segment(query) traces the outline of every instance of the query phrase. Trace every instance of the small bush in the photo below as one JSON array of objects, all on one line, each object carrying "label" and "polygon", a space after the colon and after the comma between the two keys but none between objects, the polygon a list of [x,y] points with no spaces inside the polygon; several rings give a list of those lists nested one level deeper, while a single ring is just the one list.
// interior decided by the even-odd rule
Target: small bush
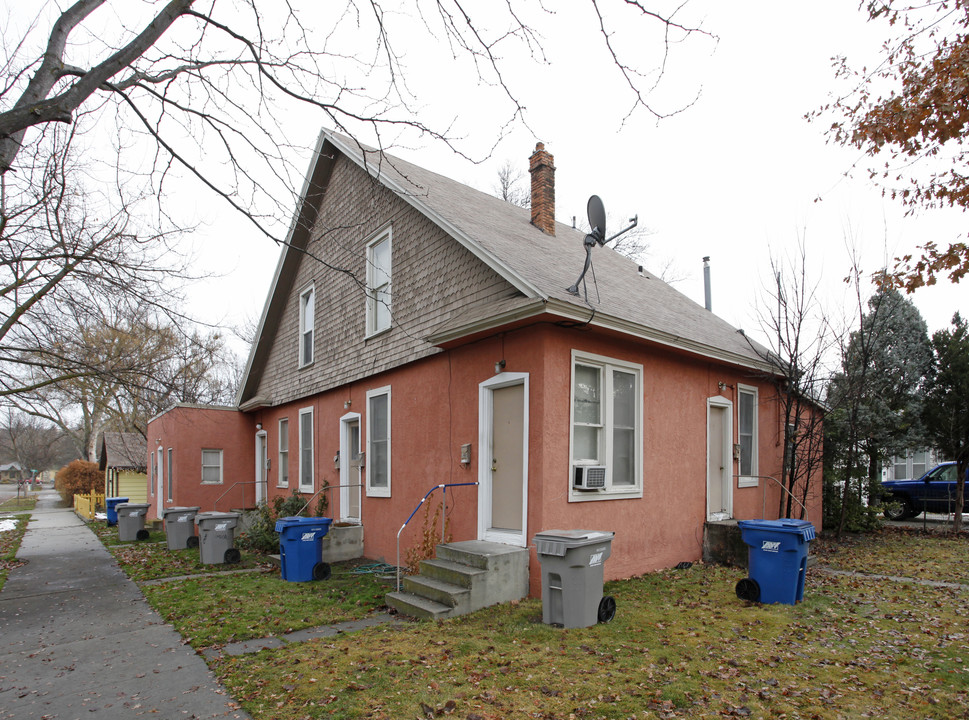
[{"label": "small bush", "polygon": [[279,496],[273,498],[271,505],[264,502],[254,509],[246,512],[244,524],[247,530],[239,535],[236,539],[238,545],[245,549],[266,553],[277,553],[279,549],[279,535],[275,529],[276,520],[281,517],[302,516],[309,516],[306,510],[306,500],[294,489],[291,495],[287,497]]},{"label": "small bush", "polygon": [[80,460],[75,460],[58,470],[55,476],[55,488],[66,503],[73,503],[73,499],[76,494],[85,494],[97,491],[103,491],[104,485],[104,477],[99,468],[97,463]]}]

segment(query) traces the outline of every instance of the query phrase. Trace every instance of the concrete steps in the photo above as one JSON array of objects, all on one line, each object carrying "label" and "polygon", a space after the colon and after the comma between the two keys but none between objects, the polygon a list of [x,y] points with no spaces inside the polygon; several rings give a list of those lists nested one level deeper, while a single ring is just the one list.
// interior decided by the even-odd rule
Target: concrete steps
[{"label": "concrete steps", "polygon": [[386,603],[401,614],[422,619],[435,620],[467,614],[491,605],[519,600],[528,594],[528,551],[523,548],[481,541],[465,541],[438,545],[436,558],[421,561],[419,574],[403,578],[401,591],[387,594]]}]

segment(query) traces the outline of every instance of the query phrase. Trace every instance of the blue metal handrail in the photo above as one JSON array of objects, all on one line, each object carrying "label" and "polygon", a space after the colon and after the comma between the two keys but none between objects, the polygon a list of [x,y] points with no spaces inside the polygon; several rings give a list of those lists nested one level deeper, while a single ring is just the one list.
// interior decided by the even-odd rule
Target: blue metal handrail
[{"label": "blue metal handrail", "polygon": [[401,570],[400,559],[400,540],[401,534],[414,516],[433,492],[438,489],[442,489],[442,542],[444,542],[445,536],[446,506],[446,490],[448,487],[471,486],[477,486],[479,482],[466,482],[462,483],[454,483],[440,484],[433,487],[426,493],[405,521],[397,533],[396,580],[396,589],[398,593],[401,588],[401,578],[400,574]]}]

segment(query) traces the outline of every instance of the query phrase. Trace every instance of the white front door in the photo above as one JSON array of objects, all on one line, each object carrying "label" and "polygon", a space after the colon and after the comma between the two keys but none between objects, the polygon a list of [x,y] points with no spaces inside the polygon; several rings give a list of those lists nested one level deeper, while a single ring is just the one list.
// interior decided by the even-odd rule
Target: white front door
[{"label": "white front door", "polygon": [[719,397],[708,400],[707,421],[707,520],[724,520],[732,517],[732,438],[731,403]]},{"label": "white front door", "polygon": [[255,459],[256,464],[255,471],[255,502],[257,505],[265,501],[267,497],[267,480],[268,448],[267,435],[266,431],[261,431],[256,434]]},{"label": "white front door", "polygon": [[363,463],[360,440],[360,415],[356,413],[351,413],[341,417],[340,450],[340,520],[355,522],[361,522],[361,490]]},{"label": "white front door", "polygon": [[525,547],[526,543],[527,527],[528,409],[528,374],[502,373],[479,386],[479,521],[479,539]]}]

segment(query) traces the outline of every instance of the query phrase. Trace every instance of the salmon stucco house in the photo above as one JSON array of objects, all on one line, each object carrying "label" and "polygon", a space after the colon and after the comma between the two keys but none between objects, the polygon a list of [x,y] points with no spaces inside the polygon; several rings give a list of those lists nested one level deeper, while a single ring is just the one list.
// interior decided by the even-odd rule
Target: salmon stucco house
[{"label": "salmon stucco house", "polygon": [[[763,476],[781,476],[784,434],[769,364],[745,335],[610,248],[595,248],[594,265],[578,295],[569,292],[585,262],[584,233],[555,221],[553,158],[540,143],[531,157],[532,209],[523,209],[397,158],[370,150],[343,136],[324,131],[319,140],[250,353],[236,408],[219,411],[237,417],[220,437],[197,430],[186,407],[155,418],[148,429],[158,477],[174,470],[174,490],[161,492],[161,503],[206,506],[193,495],[218,475],[223,488],[248,482],[251,502],[297,491],[309,499],[328,492],[331,517],[363,525],[365,557],[395,562],[400,527],[431,488],[446,484],[448,534],[456,545],[513,550],[524,557],[522,593],[541,594],[541,573],[531,539],[550,528],[615,531],[606,579],[626,577],[701,557],[705,524],[710,520],[755,518],[778,508],[779,488]],[[404,550],[419,543],[420,515],[399,536]],[[820,481],[808,501],[809,518],[820,519]]]}]

